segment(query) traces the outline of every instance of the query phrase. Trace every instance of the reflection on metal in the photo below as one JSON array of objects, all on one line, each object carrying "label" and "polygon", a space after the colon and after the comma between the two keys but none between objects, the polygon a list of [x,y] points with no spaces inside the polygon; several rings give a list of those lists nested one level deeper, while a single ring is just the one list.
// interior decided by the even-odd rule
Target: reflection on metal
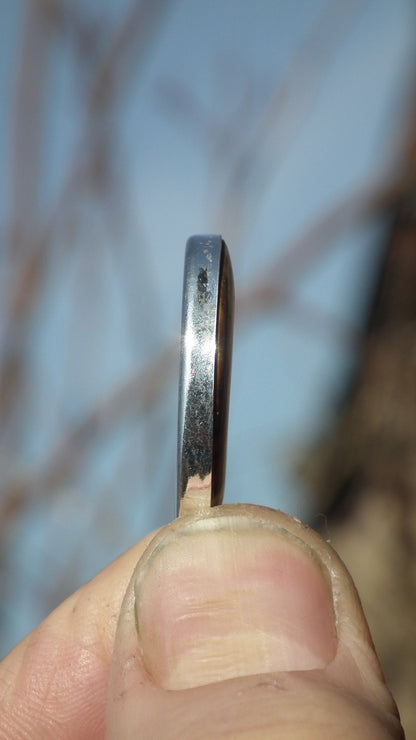
[{"label": "reflection on metal", "polygon": [[225,477],[226,447],[228,418],[234,308],[234,287],[231,263],[227,247],[220,235],[192,236],[186,244],[183,296],[181,354],[179,390],[178,446],[178,514],[201,512],[222,502]]}]

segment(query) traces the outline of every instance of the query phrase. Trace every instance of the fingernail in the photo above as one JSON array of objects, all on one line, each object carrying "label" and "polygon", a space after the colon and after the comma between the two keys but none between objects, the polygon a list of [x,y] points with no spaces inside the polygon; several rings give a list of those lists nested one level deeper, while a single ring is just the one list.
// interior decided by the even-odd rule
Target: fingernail
[{"label": "fingernail", "polygon": [[177,529],[160,542],[139,571],[135,584],[136,620],[145,666],[155,683],[168,690],[194,687],[239,676],[278,671],[308,670],[325,667],[335,656],[337,640],[332,594],[328,570],[310,546],[286,531],[262,521],[257,524],[243,515],[196,521]]}]

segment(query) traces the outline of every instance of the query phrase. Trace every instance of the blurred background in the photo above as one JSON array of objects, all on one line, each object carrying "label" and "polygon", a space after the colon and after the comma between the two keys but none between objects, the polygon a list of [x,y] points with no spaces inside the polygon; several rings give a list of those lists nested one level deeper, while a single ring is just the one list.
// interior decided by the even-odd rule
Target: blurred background
[{"label": "blurred background", "polygon": [[280,508],[305,520],[335,545],[356,579],[384,669],[399,704],[408,738],[416,738],[416,608],[415,567],[416,519],[416,90],[416,6],[413,0],[255,0],[88,0],[3,0],[0,11],[0,406],[0,652],[2,656],[59,602],[147,532],[175,517],[177,394],[184,242],[192,233],[223,233],[233,260],[237,303],[225,501],[251,502]]}]

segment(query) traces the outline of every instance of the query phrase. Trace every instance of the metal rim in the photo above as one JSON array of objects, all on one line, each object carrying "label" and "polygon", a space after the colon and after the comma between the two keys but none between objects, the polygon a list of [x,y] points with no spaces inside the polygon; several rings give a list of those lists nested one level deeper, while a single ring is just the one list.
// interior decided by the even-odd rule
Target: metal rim
[{"label": "metal rim", "polygon": [[178,513],[202,510],[222,502],[225,477],[225,471],[234,308],[234,287],[231,263],[226,244],[219,235],[192,236],[186,244],[183,292],[178,426],[178,484],[177,501]]}]

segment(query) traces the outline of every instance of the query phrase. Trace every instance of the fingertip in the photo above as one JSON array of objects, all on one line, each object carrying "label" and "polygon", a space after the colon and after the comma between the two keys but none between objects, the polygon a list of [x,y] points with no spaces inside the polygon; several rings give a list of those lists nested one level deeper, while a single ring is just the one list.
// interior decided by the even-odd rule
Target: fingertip
[{"label": "fingertip", "polygon": [[[216,734],[192,734],[196,727],[211,727],[201,705],[217,703],[211,732],[229,716],[241,717],[229,737],[251,737],[249,710],[254,732],[259,716],[263,700],[275,732],[279,722],[300,719],[295,710],[296,701],[306,706],[319,702],[317,722],[332,724],[328,708],[335,696],[341,708],[336,727],[360,719],[368,734],[361,737],[383,737],[380,728],[386,728],[385,737],[402,737],[396,709],[383,677],[357,593],[347,570],[331,547],[309,528],[280,512],[253,506],[223,506],[208,512],[209,525],[189,517],[174,521],[151,542],[138,565],[123,603],[117,631],[107,710],[107,738],[131,738],[140,726],[140,737],[212,737]],[[287,685],[273,711],[269,705],[270,686],[275,682]],[[240,690],[246,693],[246,703],[240,709]],[[174,724],[163,724],[163,717],[176,717]],[[256,685],[267,687],[259,695],[251,688]],[[304,664],[306,654],[311,662]],[[254,644],[255,650],[245,648]]]}]

